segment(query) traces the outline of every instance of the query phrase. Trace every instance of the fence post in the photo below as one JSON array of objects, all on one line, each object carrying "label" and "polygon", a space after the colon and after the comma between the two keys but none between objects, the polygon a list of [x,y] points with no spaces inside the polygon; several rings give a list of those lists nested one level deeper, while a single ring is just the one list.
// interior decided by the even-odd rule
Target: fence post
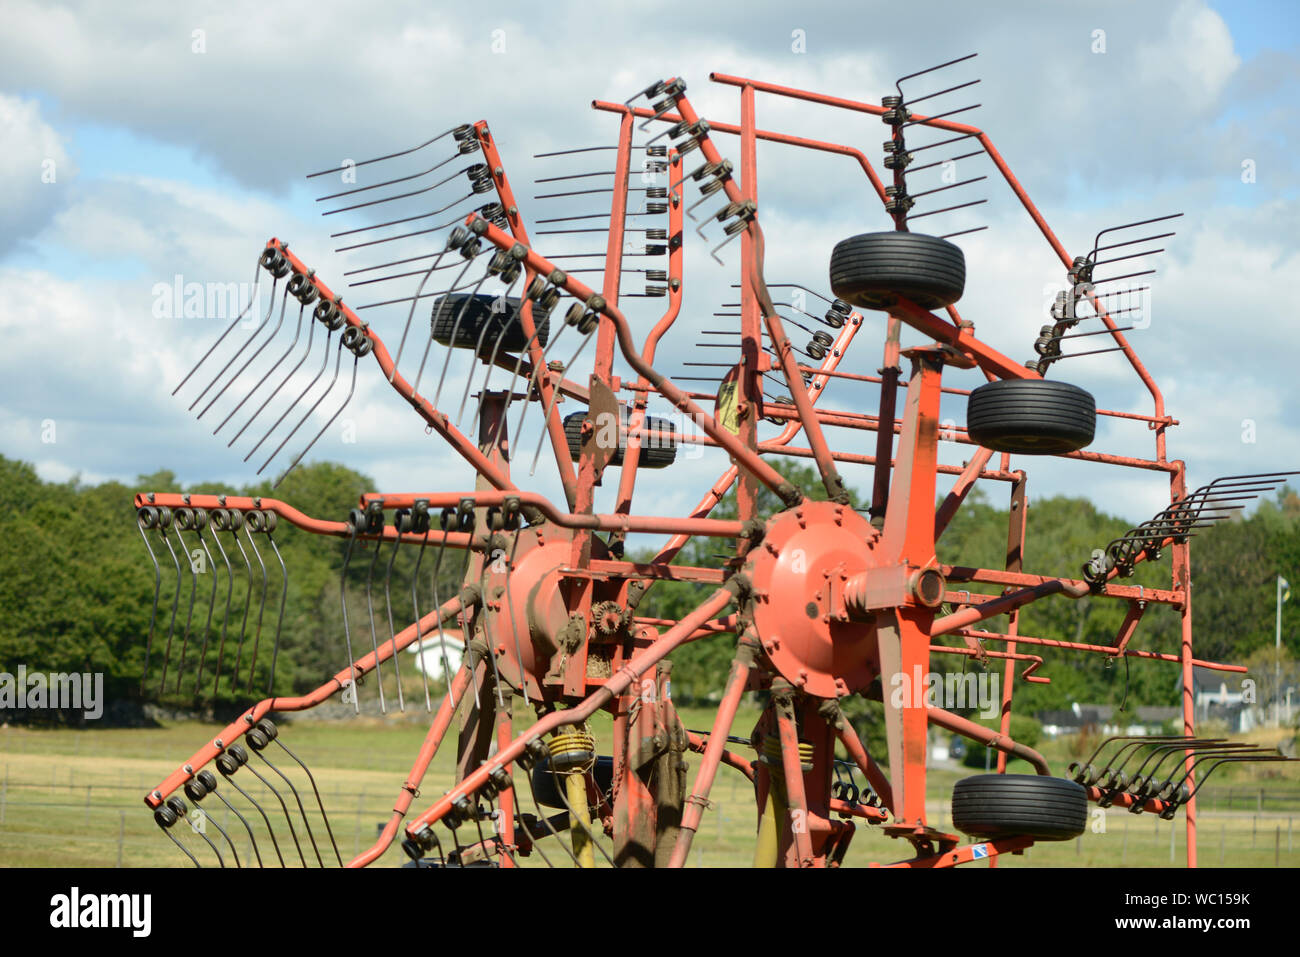
[{"label": "fence post", "polygon": [[117,860],[116,865],[119,869],[123,867],[123,850],[126,812],[123,810],[119,812],[119,829],[117,843]]},{"label": "fence post", "polygon": [[85,826],[89,831],[90,825],[91,797],[92,785],[87,785],[86,790],[86,799],[84,817]]},{"label": "fence post", "polygon": [[1254,815],[1252,823],[1252,849],[1256,847],[1256,840],[1258,824],[1258,815]]},{"label": "fence post", "polygon": [[1127,846],[1127,835],[1129,823],[1129,818],[1125,817],[1125,826],[1123,830],[1121,858],[1122,865],[1126,858]]},{"label": "fence post", "polygon": [[1280,825],[1275,827],[1275,867],[1279,866],[1280,860]]},{"label": "fence post", "polygon": [[1288,818],[1288,853],[1292,852],[1292,818],[1290,815]]},{"label": "fence post", "polygon": [[1225,837],[1226,827],[1226,823],[1221,824],[1220,837],[1220,866],[1223,866],[1224,862]]},{"label": "fence post", "polygon": [[8,768],[6,765],[6,774],[3,783],[0,783],[0,825],[5,824],[5,817],[7,801],[8,773]]},{"label": "fence post", "polygon": [[1170,861],[1172,864],[1175,860],[1175,849],[1176,833],[1177,829],[1171,820],[1170,833]]}]

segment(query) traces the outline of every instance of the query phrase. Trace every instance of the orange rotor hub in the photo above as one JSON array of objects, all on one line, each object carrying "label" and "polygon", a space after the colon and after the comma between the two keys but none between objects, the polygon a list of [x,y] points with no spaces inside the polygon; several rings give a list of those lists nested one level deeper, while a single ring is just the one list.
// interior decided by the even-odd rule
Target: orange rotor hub
[{"label": "orange rotor hub", "polygon": [[807,502],[770,519],[762,542],[750,551],[743,570],[752,584],[750,608],[754,631],[772,664],[787,681],[809,693],[824,698],[838,697],[864,689],[880,672],[874,620],[849,620],[844,613],[845,585],[855,577],[880,565],[876,550],[880,536],[867,519],[849,507],[829,502]]}]

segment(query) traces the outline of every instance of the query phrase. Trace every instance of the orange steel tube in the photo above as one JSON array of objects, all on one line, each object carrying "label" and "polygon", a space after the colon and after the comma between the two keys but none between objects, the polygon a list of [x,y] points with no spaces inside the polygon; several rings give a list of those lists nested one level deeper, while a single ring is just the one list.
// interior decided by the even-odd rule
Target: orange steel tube
[{"label": "orange steel tube", "polygon": [[397,634],[380,648],[377,654],[373,651],[340,671],[332,678],[307,695],[296,697],[263,699],[225,727],[214,739],[195,752],[185,765],[164,779],[144,800],[147,805],[154,808],[230,745],[234,743],[260,719],[273,711],[290,712],[306,710],[322,703],[346,686],[355,674],[358,679],[416,640],[417,635],[427,635],[438,623],[477,602],[477,594],[463,592]]},{"label": "orange steel tube", "polygon": [[558,525],[569,528],[629,532],[669,532],[683,528],[693,534],[717,537],[739,537],[744,525],[739,521],[641,516],[622,514],[578,514],[562,512],[540,493],[516,491],[478,491],[471,493],[386,494],[382,493],[367,493],[362,496],[362,503],[381,502],[385,508],[409,508],[418,500],[427,502],[430,508],[456,507],[462,500],[472,500],[476,507],[499,507],[509,500],[517,500],[521,506],[533,506]]},{"label": "orange steel tube", "polygon": [[[275,499],[174,493],[140,493],[135,496],[135,507],[151,506],[172,508],[191,507],[204,510],[223,508],[239,511],[264,510],[273,512],[294,526],[309,532],[340,537],[349,537],[351,533],[347,523],[311,518],[286,503]],[[430,531],[429,543],[458,548],[469,548],[470,536],[466,533]],[[394,526],[386,526],[381,533],[358,532],[356,536],[359,540],[397,540],[398,534]],[[410,532],[405,539],[410,540]]]},{"label": "orange steel tube", "polygon": [[1025,760],[1033,766],[1037,774],[1050,777],[1050,768],[1045,758],[1038,751],[1019,743],[1000,733],[940,708],[927,706],[927,714],[929,722]]},{"label": "orange steel tube", "polygon": [[788,698],[785,704],[778,700],[775,705],[778,735],[780,743],[790,825],[798,867],[812,867],[814,863],[807,798],[803,771],[799,751],[797,731]]},{"label": "orange steel tube", "polygon": [[378,859],[389,847],[443,738],[470,682],[471,673],[468,665],[462,664],[441,703],[409,774],[394,805],[392,816],[374,845],[351,860],[347,866],[351,868],[364,867]]},{"label": "orange steel tube", "polygon": [[737,645],[737,652],[733,660],[727,682],[691,793],[686,800],[677,838],[670,859],[669,866],[679,868],[684,866],[695,834],[699,826],[719,763],[726,749],[726,741],[748,681],[749,674],[753,665],[752,647],[743,641]]}]

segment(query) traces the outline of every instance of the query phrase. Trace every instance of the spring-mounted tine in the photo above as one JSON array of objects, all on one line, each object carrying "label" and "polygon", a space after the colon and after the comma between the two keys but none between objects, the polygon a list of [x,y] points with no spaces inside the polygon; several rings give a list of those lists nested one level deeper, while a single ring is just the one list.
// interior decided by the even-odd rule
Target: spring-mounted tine
[{"label": "spring-mounted tine", "polygon": [[424,272],[411,303],[393,364],[393,370],[390,374],[389,380],[390,384],[395,380],[409,330],[422,292],[427,281],[438,268],[443,257],[450,248],[450,246],[438,254],[431,266]]},{"label": "spring-mounted tine", "polygon": [[[196,807],[199,815],[198,823],[189,819],[189,809],[184,800],[173,794],[163,806],[175,816],[171,824],[166,823],[155,812],[155,820],[170,836],[170,830],[173,825],[182,822],[187,823],[193,833],[206,843],[217,859],[219,868],[226,868],[224,859],[218,847],[206,834],[206,825],[209,819],[206,813]],[[193,855],[189,855],[196,866],[200,866]],[[177,839],[177,845],[183,847]]]},{"label": "spring-mounted tine", "polygon": [[[444,303],[472,266],[480,251],[475,244],[475,240],[462,240],[459,249],[465,262],[453,283],[441,296]],[[419,368],[412,387],[412,395],[418,392],[424,369],[433,342],[432,331],[426,341]],[[471,300],[467,299],[458,312],[454,321],[450,342],[456,343],[460,322]],[[450,353],[453,347],[449,346],[442,374],[444,378],[450,358]],[[438,397],[436,393],[432,406],[437,409]],[[459,238],[454,232],[449,242]],[[469,249],[469,254],[464,253]],[[435,305],[439,304],[437,299]]]},{"label": "spring-mounted tine", "polygon": [[[287,867],[281,852],[269,817],[261,806],[248,792],[244,790],[234,778],[234,773],[248,762],[248,754],[239,744],[233,744],[222,754],[217,757],[216,764],[218,770],[225,779],[258,813],[267,827],[267,831],[277,858],[282,868]],[[259,853],[258,858],[260,865],[261,861]],[[227,800],[227,806],[231,806]]]},{"label": "spring-mounted tine", "polygon": [[468,124],[463,124],[450,131],[456,135],[457,152],[424,171],[366,186],[343,191],[317,198],[315,202],[322,202],[416,179],[430,174],[461,156],[468,155],[479,150],[479,145],[472,126]]},{"label": "spring-mounted tine", "polygon": [[[244,533],[262,572],[262,585],[260,590],[259,609],[252,648],[250,654],[249,677],[246,689],[251,692],[256,660],[262,631],[269,579],[267,569],[250,530],[260,530],[260,513],[251,511],[245,515],[243,526]],[[238,671],[239,663],[237,658],[236,669],[232,676],[232,688],[238,684]]]},{"label": "spring-mounted tine", "polygon": [[232,358],[231,363],[261,335],[266,328],[270,328],[265,341],[252,350],[241,366],[239,366],[223,386],[212,395],[208,402],[198,414],[197,419],[201,420],[217,401],[230,389],[252,362],[257,359],[274,338],[283,324],[291,287],[293,283],[292,278],[285,286],[277,321],[274,327],[259,327]]},{"label": "spring-mounted tine", "polygon": [[[599,327],[599,313],[592,310],[573,322],[581,334],[583,325],[589,325],[589,329],[568,362],[564,364],[559,374],[561,381],[566,377],[569,369],[577,359]],[[535,473],[543,442],[548,434],[543,424],[529,472],[530,477]],[[543,423],[548,422],[560,389],[552,390],[551,400],[547,404],[543,417]],[[574,309],[582,310],[587,308],[579,303],[570,309],[570,315],[574,315]],[[566,317],[566,325],[570,321]]]},{"label": "spring-mounted tine", "polygon": [[[245,766],[266,788],[274,796],[281,807],[303,867],[307,867],[306,859],[298,839],[291,814],[282,796],[274,786],[248,762],[246,751],[245,756]],[[231,748],[238,747],[240,745],[235,745]]]},{"label": "spring-mounted tine", "polygon": [[[426,694],[428,694],[427,673],[427,662],[425,658],[424,640],[419,631],[420,616],[415,588],[415,583],[418,579],[418,563],[428,539],[428,526],[426,528],[420,552],[417,558],[417,572],[413,577],[413,597],[415,604],[417,637],[415,645],[420,662],[419,667],[424,678]],[[432,588],[434,608],[440,608],[442,603],[439,592],[439,578],[441,566],[446,547],[445,534],[449,526],[448,513],[443,511],[440,523],[444,534],[435,556],[432,577]],[[450,695],[452,675],[446,651],[446,643],[440,615],[436,624],[438,635],[439,648],[444,668],[443,677]],[[426,511],[425,521],[429,522],[429,518]],[[470,673],[472,677],[475,669],[471,668]]]},{"label": "spring-mounted tine", "polygon": [[1099,780],[1099,776],[1108,769],[1109,764],[1100,770],[1096,769],[1093,764],[1106,746],[1116,741],[1127,740],[1135,740],[1139,738],[1152,740],[1146,736],[1130,736],[1111,736],[1103,739],[1088,758],[1082,762],[1073,762],[1068,766],[1067,771],[1077,783],[1090,785]]},{"label": "spring-mounted tine", "polygon": [[[356,168],[412,154],[450,135],[455,134],[457,130],[462,129],[464,124],[447,130],[412,148],[368,159],[351,164],[351,168]],[[339,173],[340,168],[332,168],[308,174],[306,178],[310,179],[321,176]]]},{"label": "spring-mounted tine", "polygon": [[[1134,739],[1118,748],[1105,765],[1099,772],[1096,780],[1099,787],[1109,790],[1119,790],[1117,783],[1124,767],[1132,756],[1145,745],[1158,743],[1164,740],[1191,740],[1181,737],[1171,738],[1153,737],[1148,738],[1136,737]],[[1129,753],[1116,767],[1116,762],[1127,752]]]},{"label": "spring-mounted tine", "polygon": [[[1149,750],[1131,777],[1126,780],[1117,780],[1112,789],[1115,794],[1141,783],[1143,779],[1142,772],[1154,756],[1168,751],[1195,750],[1205,747],[1215,747],[1224,745],[1225,739],[1203,739],[1185,737],[1168,741],[1157,741],[1152,743]],[[1141,745],[1131,751],[1124,764],[1141,751]]]},{"label": "spring-mounted tine", "polygon": [[322,819],[324,823],[339,866],[343,866],[336,840],[333,834],[318,786],[308,766],[278,738],[278,732],[272,722],[268,719],[264,719],[258,723],[258,728],[282,749],[303,771],[307,777],[313,790]]},{"label": "spring-mounted tine", "polygon": [[259,252],[255,265],[253,282],[249,302],[239,313],[175,388],[172,393],[174,397],[185,385],[193,375],[212,354],[226,337],[239,323],[257,301],[257,293],[260,283],[263,253]]},{"label": "spring-mounted tine", "polygon": [[233,693],[237,691],[238,676],[242,662],[242,650],[247,634],[247,628],[253,582],[251,563],[237,532],[245,525],[245,517],[242,512],[231,510],[228,530],[231,534],[233,543],[237,546],[246,568],[246,586],[243,599],[244,605],[239,640],[236,651],[236,660],[231,674],[230,689]]},{"label": "spring-mounted tine", "polygon": [[[1170,755],[1192,751],[1202,751],[1207,749],[1228,750],[1250,746],[1227,743],[1220,741],[1193,738],[1184,741],[1157,745],[1152,747],[1129,781],[1127,790],[1136,793],[1147,794],[1159,768]],[[1150,765],[1154,757],[1155,763]],[[1149,764],[1150,770],[1146,771]]]},{"label": "spring-mounted tine", "polygon": [[[207,569],[212,578],[212,585],[202,644],[199,654],[198,666],[195,681],[194,692],[196,696],[200,693],[203,672],[211,634],[211,628],[217,590],[217,570],[211,553],[203,536],[203,530],[209,526],[210,516],[206,510],[194,509],[192,513],[197,537],[205,557]],[[180,692],[181,682],[179,674],[175,691]]]},{"label": "spring-mounted tine", "polygon": [[210,770],[205,769],[198,772],[196,780],[202,782],[208,793],[216,795],[218,799],[241,823],[247,832],[259,869],[264,867],[256,837],[252,828],[247,820],[224,795],[218,792],[216,778]]},{"label": "spring-mounted tine", "polygon": [[[424,549],[429,543],[429,504],[422,499],[415,503],[410,512],[402,518],[408,529],[418,535],[422,532],[424,537],[420,539],[420,548],[415,554],[415,567],[411,572],[411,605],[415,612],[415,644],[423,666],[424,640],[420,634],[420,564],[424,559]],[[429,670],[421,666],[420,671],[421,680],[424,686],[424,711],[433,712],[433,700],[429,694]],[[441,559],[443,545],[438,545],[438,554]]]},{"label": "spring-mounted tine", "polygon": [[[431,227],[336,248],[338,253],[384,244],[414,237],[436,233],[463,222],[464,214],[461,214],[450,220]],[[347,230],[332,235],[331,238],[341,237],[414,220],[424,219],[458,205],[466,199],[472,198],[472,194],[442,209],[426,214],[414,216],[375,225]],[[359,269],[355,272],[361,272],[366,270]],[[411,260],[399,260],[399,262]]]},{"label": "spring-mounted tine", "polygon": [[[1104,248],[1112,248],[1099,246],[1101,237],[1110,233],[1182,217],[1183,212],[1172,214],[1136,221],[1121,225],[1104,228],[1097,234],[1094,240],[1094,246],[1086,258],[1091,262],[1099,251]],[[1169,233],[1164,236],[1171,236],[1175,233]],[[1139,242],[1145,240],[1134,240],[1133,242]],[[1125,245],[1121,243],[1115,245]]]},{"label": "spring-mounted tine", "polygon": [[347,604],[346,589],[347,574],[359,527],[365,519],[365,514],[357,509],[353,509],[348,520],[348,537],[345,547],[340,578],[340,597],[349,675],[349,682],[345,692],[344,701],[350,691],[355,714],[359,714],[359,693],[354,659],[351,643]]},{"label": "spring-mounted tine", "polygon": [[373,348],[373,341],[363,330],[351,326],[341,338],[340,345],[346,344],[350,332],[356,333],[352,338],[353,344],[350,348],[354,356],[354,361],[349,390],[339,407],[316,434],[298,454],[274,482],[272,488],[277,488],[290,471],[300,463],[305,456],[337,419],[350,403],[354,395],[358,368],[361,357],[368,354]]},{"label": "spring-mounted tine", "polygon": [[[398,633],[395,624],[393,613],[391,595],[391,583],[396,559],[402,540],[402,525],[404,510],[398,510],[394,517],[393,526],[396,534],[387,565],[384,583],[384,593],[389,632],[393,637],[390,642],[393,648],[392,660],[396,663],[398,656],[396,645],[396,637]],[[399,698],[401,694],[400,676],[398,682]]]},{"label": "spring-mounted tine", "polygon": [[281,637],[283,621],[287,601],[288,581],[287,567],[272,534],[276,524],[276,513],[267,511],[264,515],[264,531],[266,535],[266,540],[271,546],[281,567],[282,573],[282,582],[280,608],[277,618],[275,635],[272,653],[272,660],[267,689],[267,694],[272,696],[274,688],[274,681],[278,659],[278,651]]},{"label": "spring-mounted tine", "polygon": [[150,544],[146,530],[156,528],[158,519],[158,510],[152,506],[140,507],[137,513],[137,526],[155,569],[155,588],[146,645],[146,655],[141,680],[141,690],[143,691],[149,668],[152,644],[161,590],[161,567],[153,548]]},{"label": "spring-mounted tine", "polygon": [[[243,461],[247,462],[278,427],[298,404],[316,384],[327,369],[333,333],[335,329],[327,326],[327,334],[323,353],[322,366],[311,380],[284,410],[276,420],[244,457]],[[287,384],[288,376],[285,381]]]},{"label": "spring-mounted tine", "polygon": [[571,174],[533,179],[534,185],[544,183],[564,181],[602,176],[612,176],[616,174],[617,170],[610,170],[576,174]]},{"label": "spring-mounted tine", "polygon": [[[1193,749],[1197,753],[1191,757],[1190,766],[1184,770],[1183,781],[1200,763],[1220,757],[1236,757],[1251,759],[1268,753],[1268,749],[1246,743],[1230,743]],[[1148,798],[1161,798],[1163,794],[1176,795],[1180,784],[1175,784],[1172,778],[1177,776],[1179,764],[1175,763],[1170,771],[1171,777],[1161,781],[1158,776],[1159,766],[1170,756],[1166,753],[1146,777],[1142,786],[1142,796]],[[1189,756],[1184,754],[1184,760]]]},{"label": "spring-mounted tine", "polygon": [[[1275,762],[1294,762],[1300,759],[1285,756],[1277,752],[1248,756],[1233,756],[1219,759],[1207,772],[1200,776],[1190,794],[1178,803],[1186,803],[1196,796],[1199,790],[1218,767],[1227,763],[1260,762],[1266,763]],[[1188,771],[1173,790],[1173,794],[1178,794],[1184,786],[1191,772]]]},{"label": "spring-mounted tine", "polygon": [[[192,411],[215,384],[219,381],[252,341],[254,341],[266,326],[274,309],[274,299],[279,280],[285,274],[281,271],[279,275],[273,275],[273,283],[267,311],[253,332],[234,353],[208,384],[198,395],[188,407],[187,411]],[[288,263],[282,260],[279,269],[288,270]],[[268,249],[267,252],[274,252],[279,255],[277,250]]]},{"label": "spring-mounted tine", "polygon": [[222,507],[212,513],[209,525],[209,531],[227,570],[227,593],[219,641],[213,681],[212,695],[215,699],[218,690],[233,594],[234,578],[231,563],[217,532],[228,528],[230,512]]},{"label": "spring-mounted tine", "polygon": [[[384,693],[382,673],[380,669],[378,641],[374,618],[372,591],[374,572],[380,555],[383,538],[378,538],[373,541],[373,554],[368,567],[366,583],[366,598],[369,624],[372,637],[372,647],[376,662],[376,675],[381,709],[381,713],[386,714],[386,702]],[[392,658],[398,694],[399,708],[404,713],[404,702],[402,693],[400,673],[397,660],[398,656],[395,650]]]},{"label": "spring-mounted tine", "polygon": [[[508,315],[508,297],[519,277],[517,276],[502,292],[496,302],[506,303],[501,313],[503,317],[489,359],[486,363],[485,385],[495,362],[500,344],[511,325],[504,317]],[[473,366],[466,377],[466,386],[455,419],[458,428],[459,428],[473,383]],[[481,357],[484,339],[491,324],[485,321],[476,342],[474,356]],[[522,301],[519,308],[523,308]]]},{"label": "spring-mounted tine", "polygon": [[308,324],[308,336],[306,346],[302,356],[294,365],[274,389],[267,396],[244,424],[227,443],[227,448],[232,447],[253,422],[269,405],[294,376],[311,354],[316,325],[315,312],[313,318]]},{"label": "spring-mounted tine", "polygon": [[[192,829],[207,841],[218,858],[221,867],[225,867],[224,860],[214,844],[206,837],[205,830],[207,824],[211,823],[221,835],[230,849],[236,868],[242,868],[242,863],[239,858],[236,846],[229,834],[214,817],[200,807],[200,802],[210,791],[197,776],[184,784],[184,792],[200,815],[200,823],[191,825]],[[175,811],[182,803],[177,797],[168,800],[168,806]],[[173,800],[177,801],[176,805],[171,804]],[[213,776],[208,772],[208,778]]]},{"label": "spring-mounted tine", "polygon": [[[417,190],[372,200],[326,211],[321,215],[328,216],[382,204],[426,193],[448,183],[464,174],[469,174],[471,185],[480,182],[485,172],[490,178],[490,173],[482,163],[476,163],[455,172],[434,184]],[[442,212],[484,190],[476,190],[440,209],[413,218],[424,218]],[[404,219],[364,228],[372,228],[410,220]]]},{"label": "spring-mounted tine", "polygon": [[[290,344],[248,392],[213,431],[213,435],[217,435],[244,405],[264,384],[285,359],[290,355],[300,338],[303,318],[309,301],[305,302],[301,301],[293,339]],[[315,290],[312,286],[312,299],[315,299]]]},{"label": "spring-mounted tine", "polygon": [[[563,332],[562,328],[543,346],[538,368],[531,369],[528,386],[525,391],[521,414],[515,434],[518,435],[534,388],[541,388],[539,374],[547,369],[546,356],[550,348]],[[518,380],[524,361],[540,333],[540,318],[534,308],[534,332],[519,352],[506,391],[507,396],[514,395],[515,384]],[[551,283],[551,287],[543,292],[543,298],[552,293],[557,303],[560,295],[560,283],[564,281],[565,271],[556,269],[548,276],[547,281]],[[506,410],[504,410],[492,440],[494,446],[498,444],[506,424]],[[552,309],[548,308],[545,318],[549,320]],[[480,399],[480,416],[482,403]]]},{"label": "spring-mounted tine", "polygon": [[314,837],[309,818],[296,788],[293,783],[263,752],[269,741],[269,736],[262,732],[261,727],[254,727],[246,733],[245,738],[254,754],[283,781],[290,791],[298,808],[319,867],[324,868],[324,864]]},{"label": "spring-mounted tine", "polygon": [[[166,804],[156,810],[154,814],[154,819],[160,829],[182,852],[193,863],[196,868],[202,868],[202,866],[194,855],[176,838],[171,829],[174,825],[184,815],[178,815],[170,802],[180,800],[173,798]],[[163,816],[165,812],[171,815],[170,821],[166,822],[166,818]]]},{"label": "spring-mounted tine", "polygon": [[[193,615],[193,609],[197,592],[197,575],[194,569],[193,561],[189,555],[188,549],[180,533],[180,521],[178,515],[172,525],[181,548],[182,552],[186,554],[186,562],[189,566],[191,578],[191,593],[182,643],[182,653],[181,670],[183,671],[185,647],[187,647]],[[169,635],[168,649],[164,659],[161,679],[158,692],[160,696],[165,693],[166,674],[170,659],[171,640]]]},{"label": "spring-mounted tine", "polygon": [[328,385],[303,416],[262,464],[256,472],[260,475],[302,426],[311,416],[333,389],[337,383],[340,371],[345,337],[341,335],[335,351],[336,360],[333,375]]},{"label": "spring-mounted tine", "polygon": [[[457,342],[460,324],[470,305],[476,298],[483,283],[490,277],[486,273],[475,285],[472,291],[460,306],[453,324],[449,342],[453,344]],[[432,404],[435,410],[438,406],[441,390],[445,382],[451,356],[454,350],[454,345],[448,347]]]}]

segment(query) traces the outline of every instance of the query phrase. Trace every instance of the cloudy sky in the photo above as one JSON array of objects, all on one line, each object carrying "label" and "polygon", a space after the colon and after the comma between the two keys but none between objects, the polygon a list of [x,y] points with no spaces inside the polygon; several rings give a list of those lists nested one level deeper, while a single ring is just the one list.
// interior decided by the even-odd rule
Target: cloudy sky
[{"label": "cloudy sky", "polygon": [[[1071,253],[1085,252],[1102,227],[1180,211],[1133,343],[1182,425],[1170,431],[1169,455],[1187,460],[1193,485],[1226,474],[1297,466],[1297,328],[1289,292],[1300,280],[1296,249],[1300,116],[1300,8],[1289,2],[907,3],[878,3],[615,4],[551,3],[543,17],[524,4],[338,3],[109,4],[0,0],[0,329],[0,454],[34,463],[44,478],[93,482],[171,468],[185,480],[249,481],[288,425],[246,463],[243,455],[279,413],[276,406],[232,447],[211,432],[291,341],[295,309],[240,381],[200,422],[186,409],[229,352],[174,398],[170,392],[225,325],[217,315],[188,316],[163,290],[250,282],[257,252],[269,236],[282,237],[335,288],[345,288],[344,272],[380,262],[397,245],[340,253],[330,233],[381,221],[387,207],[321,219],[317,196],[352,188],[333,175],[308,181],[305,173],[413,146],[459,123],[489,120],[533,233],[540,219],[598,211],[607,194],[550,202],[537,178],[609,170],[608,152],[535,160],[532,154],[614,142],[616,119],[589,109],[592,99],[623,100],[663,76],[680,75],[702,116],[735,122],[737,90],[708,82],[715,70],[877,103],[901,74],[974,51],[979,57],[908,89],[911,96],[978,77],[982,83],[935,102],[934,110],[981,103],[963,118],[985,129]],[[960,308],[982,337],[1018,361],[1030,358],[1049,294],[1062,285],[1063,271],[1013,195],[985,159],[961,160],[960,177],[992,176],[948,195],[988,203],[921,223],[936,233],[989,226],[962,238],[970,277]],[[759,148],[759,209],[768,239],[768,279],[828,292],[827,263],[835,241],[888,224],[856,165],[843,158],[766,144]],[[307,457],[342,461],[372,476],[383,491],[468,489],[473,479],[364,361],[354,397]],[[685,311],[659,362],[670,375],[701,374],[681,363],[720,358],[696,343],[737,320],[711,315],[730,298],[739,248],[723,250],[724,269],[708,258],[718,227],[702,243],[688,227]],[[1032,494],[1086,494],[1108,510],[1140,521],[1168,492],[1160,474],[1023,458]],[[872,117],[759,96],[759,126],[859,147],[879,166],[886,128]],[[1151,412],[1151,398],[1121,355],[1106,354],[1059,364],[1051,374],[1088,388],[1104,408]],[[727,463],[711,452],[642,483],[641,509],[669,515],[690,508]],[[554,464],[544,455],[530,478],[538,415],[533,409],[515,448],[517,482],[555,494]],[[1154,440],[1142,423],[1102,419],[1094,450],[1150,456]],[[873,313],[842,369],[873,374],[879,364],[881,314]],[[264,475],[283,465],[330,417],[347,389],[344,378]],[[417,171],[450,154],[445,139],[404,167],[363,167],[358,186]],[[601,236],[533,237],[546,254],[603,250]],[[467,353],[450,362],[441,406],[454,413],[466,389]],[[406,306],[371,311],[375,331],[392,345],[402,335]],[[626,313],[642,334],[659,318],[663,300],[628,299]],[[875,392],[841,385],[827,402],[860,411],[874,406]],[[354,306],[414,291],[398,282],[344,293]],[[434,195],[402,210],[421,213],[459,197],[460,179]],[[322,359],[317,351],[282,396],[296,395]],[[838,447],[870,452],[861,434],[835,434]],[[433,347],[427,381],[436,382],[445,352]],[[952,372],[949,385],[973,388],[975,373]],[[718,135],[719,149],[738,160],[735,138]],[[944,406],[944,416],[964,421],[959,400]],[[427,331],[427,299],[411,328]],[[966,447],[947,447],[944,461],[960,462]],[[868,473],[846,469],[850,481],[867,488]],[[259,309],[279,310],[263,288]],[[262,332],[239,328],[230,343]],[[578,340],[556,346],[565,360]],[[472,431],[472,400],[461,425]]]}]

